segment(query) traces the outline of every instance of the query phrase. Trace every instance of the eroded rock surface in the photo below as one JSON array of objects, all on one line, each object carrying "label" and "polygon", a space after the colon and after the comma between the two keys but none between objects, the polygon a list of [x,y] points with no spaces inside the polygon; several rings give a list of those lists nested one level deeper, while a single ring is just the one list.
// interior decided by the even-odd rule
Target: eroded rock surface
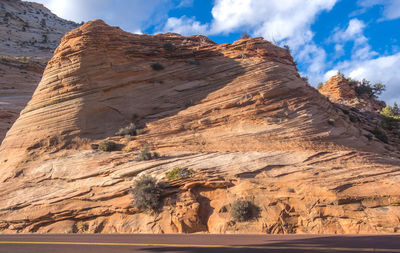
[{"label": "eroded rock surface", "polygon": [[41,78],[47,59],[43,58],[31,57],[27,58],[7,56],[3,55],[0,59],[0,136],[0,142],[1,142],[12,125],[18,117],[20,112],[31,98],[34,91]]},{"label": "eroded rock surface", "polygon": [[37,3],[18,0],[0,0],[0,32],[0,50],[1,54],[12,56],[41,57],[51,58],[53,51],[58,45],[62,36],[67,32],[79,26],[76,23],[59,18],[49,10],[42,5]]},{"label": "eroded rock surface", "polygon": [[[351,121],[349,116],[301,79],[288,52],[260,38],[240,40],[232,44],[219,45],[202,36],[183,37],[177,34],[141,35],[128,34],[97,19],[65,35],[46,68],[42,79],[31,100],[8,133],[0,148],[1,193],[0,232],[74,232],[165,233],[186,232],[239,233],[394,233],[399,231],[400,203],[399,187],[400,157],[396,149],[372,136],[366,137],[368,131]],[[134,180],[143,174],[155,176],[160,184],[162,202],[155,213],[141,211],[135,208],[130,192]],[[246,199],[254,205],[253,218],[245,222],[235,222],[230,215],[231,205],[235,199]],[[164,174],[176,167],[193,169],[193,177],[169,182]],[[91,150],[90,145],[105,139],[115,141],[120,151],[106,152]],[[137,151],[146,145],[161,154],[161,158],[148,161],[137,161]],[[116,131],[134,122],[141,130],[141,135],[127,137],[114,136]]]},{"label": "eroded rock surface", "polygon": [[42,5],[36,3],[17,0],[0,0],[0,110],[0,143],[19,115],[22,110],[30,99],[40,80],[47,62],[52,56],[54,50],[58,45],[62,36],[67,32],[77,27],[76,23],[64,20],[55,15]]},{"label": "eroded rock surface", "polygon": [[343,75],[335,75],[330,78],[319,90],[319,92],[327,97],[331,102],[346,105],[359,110],[363,112],[379,112],[385,107],[385,103],[383,101],[379,101],[376,97],[371,94],[367,94],[357,93],[356,89],[361,86],[361,82],[345,78]]},{"label": "eroded rock surface", "polygon": [[370,85],[359,81],[349,78],[345,78],[343,74],[338,74],[330,78],[318,91],[329,99],[335,107],[341,110],[355,126],[361,130],[365,136],[369,138],[374,135],[377,136],[386,143],[390,145],[385,148],[392,151],[395,150],[400,150],[400,133],[397,128],[389,129],[382,127],[382,118],[380,113],[386,105],[384,101],[380,101],[377,96],[373,92],[372,87],[365,87],[365,85]]},{"label": "eroded rock surface", "polygon": [[[88,230],[79,232],[126,233],[138,232],[146,233],[207,232],[218,233],[394,233],[399,231],[399,219],[400,203],[398,182],[399,176],[398,160],[379,157],[364,153],[346,152],[266,152],[164,153],[167,157],[152,161],[138,162],[131,158],[137,153],[86,151],[67,151],[60,157],[32,165],[33,169],[1,184],[2,194],[0,217],[2,232],[19,232],[62,233],[77,232],[78,223],[83,222]],[[165,183],[165,173],[176,166],[192,168],[195,172],[194,177],[169,183],[163,189],[162,203],[157,213],[141,212],[134,207],[130,192],[133,180],[142,174],[150,174]],[[251,201],[258,209],[253,219],[245,222],[234,222],[230,214],[232,201],[241,198]]]}]

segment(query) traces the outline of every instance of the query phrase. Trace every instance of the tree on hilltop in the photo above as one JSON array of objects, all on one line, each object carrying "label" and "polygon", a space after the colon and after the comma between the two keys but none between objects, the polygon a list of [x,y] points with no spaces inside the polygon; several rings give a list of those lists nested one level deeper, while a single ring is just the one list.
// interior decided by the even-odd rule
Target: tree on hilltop
[{"label": "tree on hilltop", "polygon": [[395,102],[394,101],[393,110],[394,114],[397,115],[400,113],[400,110],[397,103]]},{"label": "tree on hilltop", "polygon": [[249,33],[245,32],[241,34],[241,39],[247,39],[251,38],[251,35]]},{"label": "tree on hilltop", "polygon": [[338,77],[345,78],[345,75],[341,72],[339,71],[341,70],[338,70],[337,75]]},{"label": "tree on hilltop", "polygon": [[379,95],[377,96],[381,95],[386,89],[386,86],[384,84],[380,83],[375,83],[372,88],[372,91],[374,95]]}]

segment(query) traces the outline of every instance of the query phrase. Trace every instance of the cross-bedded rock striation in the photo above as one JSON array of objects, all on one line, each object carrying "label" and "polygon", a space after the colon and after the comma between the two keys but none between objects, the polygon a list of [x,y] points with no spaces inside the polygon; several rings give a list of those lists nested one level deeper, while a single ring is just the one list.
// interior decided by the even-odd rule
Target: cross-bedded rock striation
[{"label": "cross-bedded rock striation", "polygon": [[[66,34],[46,67],[43,77],[32,98],[8,133],[0,148],[1,193],[0,230],[4,232],[130,232],[161,233],[190,232],[235,233],[346,233],[399,232],[399,154],[395,149],[379,140],[351,120],[349,116],[300,78],[289,52],[260,38],[238,40],[231,44],[219,45],[202,36],[183,37],[177,34],[140,35],[130,34],[96,19]],[[155,212],[144,212],[135,208],[131,193],[133,182],[142,175],[150,175],[156,178],[160,188],[160,205]],[[230,215],[232,204],[238,198],[250,203],[252,218],[243,222],[234,221]],[[164,175],[175,168],[186,168],[191,171],[190,176],[170,181]],[[90,149],[104,139],[115,142],[116,151],[106,152]],[[151,160],[137,158],[137,151],[143,148],[161,153],[161,157],[150,155]],[[116,132],[133,124],[136,136],[114,136]]]}]

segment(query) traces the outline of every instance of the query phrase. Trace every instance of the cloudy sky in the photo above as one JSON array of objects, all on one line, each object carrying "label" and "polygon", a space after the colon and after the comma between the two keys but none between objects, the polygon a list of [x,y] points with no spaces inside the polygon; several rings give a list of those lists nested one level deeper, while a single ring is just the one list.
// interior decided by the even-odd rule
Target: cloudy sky
[{"label": "cloudy sky", "polygon": [[60,17],[78,22],[102,18],[107,23],[135,33],[177,32],[183,35],[203,34],[208,36],[217,43],[230,43],[238,39],[244,31],[255,37],[261,36],[270,41],[279,45],[289,45],[302,75],[307,77],[313,86],[325,81],[339,70],[354,79],[367,79],[373,82],[383,82],[387,87],[387,91],[380,97],[391,104],[396,100],[400,103],[400,0],[168,0],[33,0],[43,4]]}]

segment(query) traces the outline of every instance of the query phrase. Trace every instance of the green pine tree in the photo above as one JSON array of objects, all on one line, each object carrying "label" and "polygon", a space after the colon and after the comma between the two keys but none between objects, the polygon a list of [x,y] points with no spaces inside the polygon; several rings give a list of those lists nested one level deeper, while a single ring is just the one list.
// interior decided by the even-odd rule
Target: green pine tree
[{"label": "green pine tree", "polygon": [[393,109],[394,114],[397,115],[400,113],[400,110],[396,102],[394,102]]}]

